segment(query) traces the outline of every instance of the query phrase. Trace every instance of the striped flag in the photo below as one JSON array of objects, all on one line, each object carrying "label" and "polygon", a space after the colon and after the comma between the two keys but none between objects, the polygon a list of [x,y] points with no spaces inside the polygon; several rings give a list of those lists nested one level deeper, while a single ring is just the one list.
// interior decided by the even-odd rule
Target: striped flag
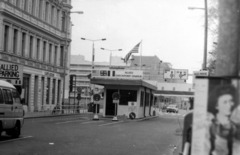
[{"label": "striped flag", "polygon": [[125,56],[123,60],[124,60],[125,63],[128,61],[132,53],[138,53],[139,47],[141,42],[139,42],[129,53]]}]

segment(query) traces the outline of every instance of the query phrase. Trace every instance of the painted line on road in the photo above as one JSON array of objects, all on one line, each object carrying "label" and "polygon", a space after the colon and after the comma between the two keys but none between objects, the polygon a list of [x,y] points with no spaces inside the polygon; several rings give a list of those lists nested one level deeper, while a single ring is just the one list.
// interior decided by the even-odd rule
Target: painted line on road
[{"label": "painted line on road", "polygon": [[77,122],[82,122],[87,120],[74,120],[72,121],[60,122],[54,124],[63,124]]},{"label": "painted line on road", "polygon": [[34,136],[25,136],[27,137],[16,138],[18,139],[13,139],[2,141],[1,140],[0,144],[10,142],[21,140],[31,138]]},{"label": "painted line on road", "polygon": [[103,121],[90,121],[88,122],[84,122],[81,124],[89,124],[94,123],[105,122]]},{"label": "painted line on road", "polygon": [[120,122],[115,122],[104,124],[98,125],[100,126],[104,126],[116,124],[123,123],[125,121],[118,121]]}]

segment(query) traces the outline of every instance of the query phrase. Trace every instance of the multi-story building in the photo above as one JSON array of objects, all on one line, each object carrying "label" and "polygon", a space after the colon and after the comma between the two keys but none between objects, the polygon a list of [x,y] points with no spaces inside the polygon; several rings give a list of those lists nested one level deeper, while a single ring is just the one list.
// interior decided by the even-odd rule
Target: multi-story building
[{"label": "multi-story building", "polygon": [[68,64],[66,55],[69,55],[70,37],[70,23],[69,16],[71,7],[71,0],[0,0],[0,64],[12,64],[21,65],[23,68],[23,73],[21,97],[25,100],[25,104],[28,111],[34,111],[53,108],[57,104],[61,104],[63,90],[63,76],[66,71],[64,63]]}]

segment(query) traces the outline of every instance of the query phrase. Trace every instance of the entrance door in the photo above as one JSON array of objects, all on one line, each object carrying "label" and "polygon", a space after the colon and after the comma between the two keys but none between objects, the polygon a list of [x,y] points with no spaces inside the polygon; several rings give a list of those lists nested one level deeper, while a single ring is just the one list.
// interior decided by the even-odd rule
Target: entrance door
[{"label": "entrance door", "polygon": [[106,98],[106,114],[104,115],[108,115],[113,116],[115,115],[115,105],[117,104],[113,103],[112,95],[114,92],[118,92],[118,90],[116,89],[107,89]]}]

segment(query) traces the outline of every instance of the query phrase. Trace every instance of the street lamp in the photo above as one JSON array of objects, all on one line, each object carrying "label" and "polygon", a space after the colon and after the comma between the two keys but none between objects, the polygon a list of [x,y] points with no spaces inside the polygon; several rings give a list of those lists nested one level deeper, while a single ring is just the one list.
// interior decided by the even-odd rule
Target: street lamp
[{"label": "street lamp", "polygon": [[62,105],[64,105],[65,95],[65,91],[66,75],[66,71],[67,61],[68,47],[67,48],[68,44],[67,42],[68,36],[68,32],[69,20],[70,22],[69,17],[71,13],[74,13],[83,14],[83,11],[79,11],[71,12],[66,11],[65,14],[66,19],[65,22],[66,20],[65,24],[66,28],[65,33],[66,33],[65,36],[65,47],[64,51],[63,66],[64,70],[63,77],[63,90],[62,101]]},{"label": "street lamp", "polygon": [[109,69],[111,67],[111,63],[112,53],[114,51],[122,51],[122,49],[117,49],[113,50],[102,48],[101,49],[103,50],[110,51],[110,62]]},{"label": "street lamp", "polygon": [[[104,41],[107,39],[105,38],[93,40],[91,39],[81,38],[81,40],[85,40],[90,41],[93,43],[92,48],[92,59],[91,74],[91,78],[93,76],[94,62],[95,55],[94,44],[95,41]],[[96,107],[96,112],[94,116],[93,120],[99,120],[97,113],[97,104]],[[91,86],[91,92],[93,92],[95,85],[90,84]],[[93,98],[93,94],[90,95],[92,95],[91,98],[91,103],[94,103]]]},{"label": "street lamp", "polygon": [[206,65],[207,57],[207,42],[208,36],[207,38],[208,34],[208,11],[207,0],[204,0],[205,4],[205,7],[204,8],[192,7],[187,8],[190,10],[198,9],[206,11],[205,12],[205,22],[204,37],[204,50],[203,61],[202,70],[206,70],[207,69]]}]

